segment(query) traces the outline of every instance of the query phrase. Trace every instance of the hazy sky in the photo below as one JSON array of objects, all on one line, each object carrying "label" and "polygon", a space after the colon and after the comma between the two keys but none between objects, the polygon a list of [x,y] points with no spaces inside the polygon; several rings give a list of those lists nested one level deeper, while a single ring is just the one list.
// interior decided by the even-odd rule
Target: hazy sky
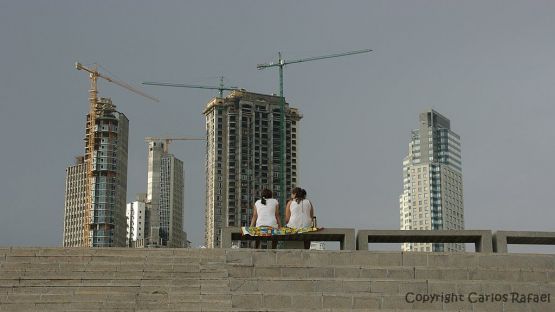
[{"label": "hazy sky", "polygon": [[[465,222],[467,229],[554,230],[555,213],[552,194],[555,183],[555,132],[552,124],[555,116],[555,1],[444,1],[219,1],[0,1],[0,245],[60,246],[62,242],[65,168],[73,163],[74,156],[84,153],[84,130],[89,81],[87,74],[74,70],[75,60],[87,64],[100,63],[114,77],[138,86],[143,81],[164,81],[215,85],[222,74],[229,84],[255,92],[275,93],[278,87],[278,73],[274,69],[258,71],[255,64],[276,60],[278,51],[290,59],[368,48],[375,50],[369,54],[291,65],[285,69],[285,97],[305,115],[300,125],[300,181],[315,205],[320,226],[333,227],[399,229],[399,196],[402,190],[402,159],[407,155],[410,130],[418,127],[418,113],[432,107],[451,120],[452,130],[461,135],[464,185]],[[144,91],[161,99],[157,104],[102,80],[99,84],[100,96],[109,97],[130,120],[128,179],[128,201],[146,190],[146,136],[204,136],[203,107],[218,91],[145,86]],[[200,142],[174,142],[169,148],[185,165],[185,228],[195,247],[204,242],[204,144]]]}]

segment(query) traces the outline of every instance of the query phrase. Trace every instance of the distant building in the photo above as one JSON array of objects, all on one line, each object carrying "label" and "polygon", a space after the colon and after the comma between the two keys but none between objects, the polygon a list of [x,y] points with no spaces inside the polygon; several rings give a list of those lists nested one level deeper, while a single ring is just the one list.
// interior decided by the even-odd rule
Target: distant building
[{"label": "distant building", "polygon": [[63,247],[76,247],[83,246],[84,216],[86,191],[85,186],[87,182],[87,169],[84,160],[84,156],[80,156],[75,158],[75,165],[71,166],[66,169],[65,189],[64,220],[64,228]]},{"label": "distant building", "polygon": [[[94,136],[85,135],[85,157],[77,164],[66,169],[66,183],[64,229],[64,246],[107,247],[119,247],[126,246],[126,219],[125,215],[126,203],[128,146],[128,120],[125,115],[117,111],[110,98],[98,98],[96,122],[94,126]],[[92,174],[92,182],[90,191],[91,203],[87,208],[87,192],[86,187],[88,174]],[[90,219],[88,224],[84,224],[86,209],[90,209]],[[94,150],[88,150],[90,138],[94,138]],[[88,173],[88,165],[92,161],[92,172]],[[90,235],[84,238],[86,226]],[[87,123],[91,120],[87,114]]]},{"label": "distant building", "polygon": [[144,243],[146,235],[145,234],[148,224],[147,205],[145,201],[146,194],[139,194],[136,201],[128,203],[126,208],[127,228],[127,239],[129,247],[144,247]]},{"label": "distant building", "polygon": [[187,232],[183,231],[183,242],[182,247],[185,248],[191,248],[191,244],[192,242],[188,240],[187,236]]},{"label": "distant building", "polygon": [[311,242],[310,249],[313,250],[326,250],[326,247],[325,242]]},{"label": "distant building", "polygon": [[167,247],[178,248],[183,246],[183,219],[184,197],[184,185],[183,162],[171,154],[164,150],[164,142],[158,141],[149,142],[147,184],[147,189],[146,202],[148,205],[149,222],[150,226],[147,230],[148,242],[148,247]]},{"label": "distant building", "polygon": [[[400,208],[400,230],[464,230],[463,181],[462,176],[461,150],[460,137],[450,129],[450,120],[433,110],[429,110],[420,114],[420,128],[412,131],[408,155],[403,162],[403,193],[399,196]],[[404,243],[401,248],[405,251],[465,251],[464,243]]]},{"label": "distant building", "polygon": [[[214,98],[207,104],[205,109],[207,137],[206,183],[205,232],[205,245],[209,248],[219,247],[221,240],[221,228],[227,226],[248,226],[252,216],[252,207],[262,189],[267,188],[273,190],[275,198],[279,198],[279,192],[280,106],[281,98],[277,96],[260,94],[236,90],[224,98]],[[297,109],[286,104],[286,183],[287,194],[298,182],[298,126],[302,116]]]}]

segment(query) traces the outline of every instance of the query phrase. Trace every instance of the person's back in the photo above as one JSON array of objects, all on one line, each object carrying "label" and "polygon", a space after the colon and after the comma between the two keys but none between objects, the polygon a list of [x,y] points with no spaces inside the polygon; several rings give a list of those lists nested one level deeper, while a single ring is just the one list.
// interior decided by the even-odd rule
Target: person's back
[{"label": "person's back", "polygon": [[257,200],[255,203],[256,212],[257,216],[256,221],[256,227],[263,226],[279,227],[276,218],[276,210],[279,204],[277,200],[273,198],[267,198],[264,205],[261,200]]},{"label": "person's back", "polygon": [[296,200],[292,200],[290,204],[290,218],[287,226],[293,228],[301,228],[310,227],[312,224],[312,205],[308,199],[303,199],[298,202]]}]

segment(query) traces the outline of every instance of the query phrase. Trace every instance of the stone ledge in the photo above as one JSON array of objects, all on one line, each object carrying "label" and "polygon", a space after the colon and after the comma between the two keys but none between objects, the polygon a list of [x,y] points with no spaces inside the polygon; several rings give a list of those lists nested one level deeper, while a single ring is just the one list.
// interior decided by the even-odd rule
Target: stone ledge
[{"label": "stone ledge", "polygon": [[495,252],[502,253],[508,253],[508,244],[523,244],[546,245],[555,245],[555,232],[527,231],[496,231],[493,236],[493,247]]},{"label": "stone ledge", "polygon": [[368,250],[368,243],[474,243],[476,252],[493,252],[492,245],[492,236],[491,231],[487,230],[357,230],[357,250]]}]

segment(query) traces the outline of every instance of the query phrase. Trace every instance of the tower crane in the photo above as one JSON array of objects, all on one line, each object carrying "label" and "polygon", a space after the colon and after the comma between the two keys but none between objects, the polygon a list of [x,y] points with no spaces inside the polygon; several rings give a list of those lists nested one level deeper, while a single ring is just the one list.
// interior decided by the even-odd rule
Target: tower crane
[{"label": "tower crane", "polygon": [[101,78],[107,81],[115,84],[130,91],[159,103],[159,100],[143,92],[138,90],[126,83],[111,78],[106,75],[99,72],[96,65],[91,68],[86,67],[77,61],[74,66],[78,70],[83,70],[89,73],[90,82],[89,97],[89,103],[90,107],[89,112],[89,116],[86,128],[86,142],[87,142],[85,154],[89,158],[85,157],[87,174],[86,192],[86,196],[85,200],[86,204],[84,214],[83,239],[83,246],[92,246],[92,242],[90,238],[90,223],[91,211],[94,211],[93,202],[92,185],[95,183],[94,178],[94,174],[95,170],[93,166],[93,159],[95,143],[95,128],[97,116],[101,109],[98,99],[97,79]]},{"label": "tower crane", "polygon": [[367,49],[359,50],[346,52],[306,58],[290,60],[284,60],[281,56],[281,52],[278,52],[278,58],[277,62],[258,64],[256,69],[260,70],[273,67],[278,67],[279,71],[279,96],[281,97],[280,110],[280,185],[280,213],[283,219],[286,199],[285,172],[286,151],[285,150],[286,133],[285,124],[285,102],[283,88],[283,70],[286,65],[313,61],[332,58],[371,52],[373,50]]},{"label": "tower crane", "polygon": [[194,88],[203,89],[214,90],[218,90],[220,98],[223,98],[223,91],[228,91],[237,90],[240,88],[234,87],[225,87],[223,81],[224,77],[222,75],[220,78],[220,82],[218,86],[205,86],[203,85],[185,84],[168,83],[164,82],[145,82],[141,83],[144,85],[165,86],[173,87]]},{"label": "tower crane", "polygon": [[172,141],[179,140],[185,141],[185,140],[189,141],[190,140],[197,140],[197,141],[201,140],[205,140],[205,138],[195,137],[145,137],[145,142],[162,141],[166,142],[165,143],[163,150],[164,154],[169,152],[169,145]]}]

